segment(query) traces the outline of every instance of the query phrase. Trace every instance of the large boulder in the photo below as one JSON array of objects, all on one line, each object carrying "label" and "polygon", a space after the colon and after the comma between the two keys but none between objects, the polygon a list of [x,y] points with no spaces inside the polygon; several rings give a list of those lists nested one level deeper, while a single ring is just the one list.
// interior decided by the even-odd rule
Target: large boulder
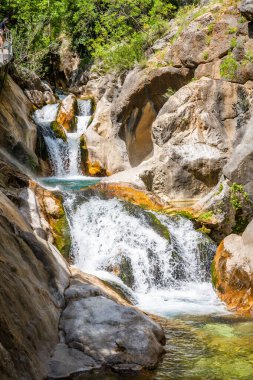
[{"label": "large boulder", "polygon": [[250,21],[253,21],[253,1],[251,0],[245,0],[240,4],[239,9],[240,11],[245,18]]},{"label": "large boulder", "polygon": [[236,311],[241,314],[249,314],[253,315],[253,221],[252,221],[241,236],[233,234],[225,238],[218,248],[217,252],[214,259],[212,273],[213,282],[221,299],[226,303],[229,308]]},{"label": "large boulder", "polygon": [[62,342],[57,346],[50,364],[49,378],[65,377],[95,369],[109,366],[115,370],[139,370],[143,368],[154,368],[159,361],[164,351],[163,347],[165,340],[162,328],[141,312],[129,306],[114,293],[91,283],[87,276],[72,268],[72,275],[70,286],[65,293],[66,305],[61,317],[60,326],[62,333]]},{"label": "large boulder", "polygon": [[160,111],[152,127],[155,151],[150,169],[144,171],[141,177],[148,188],[161,196],[168,194],[171,199],[182,199],[197,198],[211,190],[219,181],[223,167],[231,155],[234,143],[240,133],[241,127],[245,124],[248,117],[249,103],[244,99],[249,99],[250,95],[246,87],[233,83],[202,78],[202,79],[185,86],[168,99],[166,103]]}]

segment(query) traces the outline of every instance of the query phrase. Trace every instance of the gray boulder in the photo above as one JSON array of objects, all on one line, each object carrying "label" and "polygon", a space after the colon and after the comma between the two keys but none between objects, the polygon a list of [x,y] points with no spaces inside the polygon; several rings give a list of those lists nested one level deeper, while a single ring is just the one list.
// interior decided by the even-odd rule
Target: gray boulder
[{"label": "gray boulder", "polygon": [[144,314],[126,303],[113,293],[106,291],[95,285],[89,284],[86,276],[77,272],[71,280],[70,286],[67,290],[65,295],[66,305],[61,317],[60,326],[62,341],[57,347],[50,363],[49,377],[55,379],[61,376],[65,377],[87,371],[93,368],[108,366],[116,370],[140,370],[144,368],[155,368],[164,352],[165,337],[162,328]]},{"label": "gray boulder", "polygon": [[245,0],[240,4],[239,9],[240,11],[245,18],[250,21],[253,21],[253,1],[251,0]]}]

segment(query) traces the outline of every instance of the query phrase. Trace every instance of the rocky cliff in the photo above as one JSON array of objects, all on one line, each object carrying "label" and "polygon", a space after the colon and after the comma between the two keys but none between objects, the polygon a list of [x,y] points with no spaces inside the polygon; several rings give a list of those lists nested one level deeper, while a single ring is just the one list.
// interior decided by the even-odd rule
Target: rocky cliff
[{"label": "rocky cliff", "polygon": [[[167,202],[183,202],[187,201],[193,205],[195,210],[213,213],[218,222],[226,220],[228,229],[221,231],[221,237],[234,231],[238,226],[240,216],[226,200],[231,198],[233,184],[240,184],[249,195],[249,204],[252,200],[252,150],[249,143],[252,129],[253,69],[253,44],[249,12],[240,11],[237,1],[232,1],[228,4],[217,2],[204,2],[199,6],[180,13],[170,24],[168,33],[153,46],[147,53],[146,67],[137,67],[127,73],[100,75],[92,72],[86,85],[79,88],[82,93],[93,96],[96,101],[96,110],[93,120],[85,135],[90,162],[96,163],[109,174],[115,174],[110,177],[109,182],[126,182],[154,193]],[[214,195],[227,185],[227,190],[217,200]],[[249,222],[252,215],[251,210],[243,227]]]}]

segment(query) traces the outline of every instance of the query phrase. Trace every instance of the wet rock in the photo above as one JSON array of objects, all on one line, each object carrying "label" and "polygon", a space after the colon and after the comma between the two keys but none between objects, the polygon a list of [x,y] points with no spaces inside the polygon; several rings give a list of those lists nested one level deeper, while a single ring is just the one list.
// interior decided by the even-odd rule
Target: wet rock
[{"label": "wet rock", "polygon": [[253,21],[253,4],[252,0],[244,0],[239,6],[239,10],[246,19],[250,21]]},{"label": "wet rock", "polygon": [[76,126],[76,117],[75,117],[77,109],[77,101],[76,97],[72,94],[70,94],[62,101],[59,109],[57,117],[56,122],[63,127],[66,131],[70,132],[75,130]]},{"label": "wet rock", "polygon": [[213,282],[221,299],[226,303],[229,308],[241,314],[253,314],[253,262],[253,258],[252,254],[253,250],[253,220],[248,226],[242,236],[239,236],[234,234],[227,237],[224,240],[220,245],[215,256],[212,268],[212,274]]}]

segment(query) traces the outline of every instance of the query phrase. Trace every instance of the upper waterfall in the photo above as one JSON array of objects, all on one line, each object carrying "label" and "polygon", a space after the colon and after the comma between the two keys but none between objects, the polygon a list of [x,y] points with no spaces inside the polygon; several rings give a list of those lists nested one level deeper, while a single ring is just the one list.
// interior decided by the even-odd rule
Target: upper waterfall
[{"label": "upper waterfall", "polygon": [[52,104],[44,106],[42,109],[36,110],[33,117],[36,124],[42,128],[42,132],[46,143],[54,175],[58,177],[73,177],[82,175],[81,166],[81,157],[80,138],[85,132],[91,119],[92,113],[92,102],[90,99],[86,100],[78,99],[77,103],[76,128],[76,132],[69,132],[65,131],[66,137],[66,141],[56,137],[51,129],[51,124],[56,120],[59,107],[59,104]]}]

